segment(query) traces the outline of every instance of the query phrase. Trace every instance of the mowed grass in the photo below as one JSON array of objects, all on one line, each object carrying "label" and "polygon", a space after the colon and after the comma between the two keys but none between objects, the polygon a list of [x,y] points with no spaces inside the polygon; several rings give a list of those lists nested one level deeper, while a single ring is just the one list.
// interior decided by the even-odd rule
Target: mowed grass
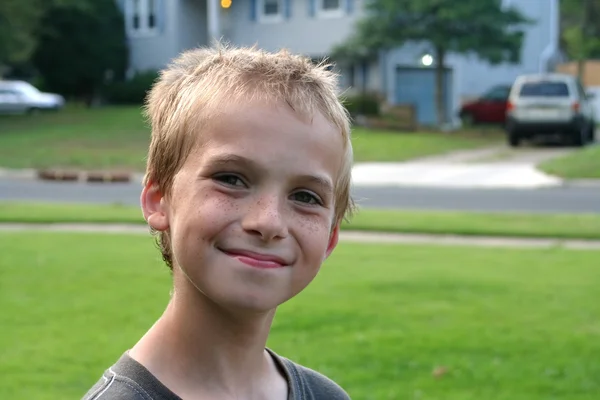
[{"label": "mowed grass", "polygon": [[[150,137],[149,128],[142,116],[140,107],[109,107],[89,110],[82,107],[73,106],[60,112],[31,116],[0,116],[0,167],[21,168],[37,168],[52,167],[143,171],[145,164],[145,159]],[[482,133],[459,134],[431,133],[420,133],[404,134],[395,132],[375,131],[358,128],[353,132],[356,161],[400,161],[422,156],[448,152],[453,150],[485,146],[498,141],[498,136]]]},{"label": "mowed grass", "polygon": [[[355,400],[368,399],[481,400],[596,400],[600,391],[600,301],[600,269],[598,263],[600,252],[591,251],[491,249],[342,243],[307,290],[279,309],[268,345],[279,353],[322,372],[341,384]],[[169,296],[170,278],[149,236],[23,232],[0,234],[0,343],[0,398],[38,400],[81,397],[109,366],[147,330],[163,310]]]},{"label": "mowed grass", "polygon": [[94,109],[88,109],[81,106],[72,106],[59,112],[31,116],[11,115],[0,116],[0,167],[19,168],[37,168],[54,167],[61,168],[108,169],[135,171],[144,169],[147,146],[150,140],[149,129],[142,116],[141,107],[110,107]]},{"label": "mowed grass", "polygon": [[600,179],[600,146],[596,145],[585,148],[572,153],[565,156],[543,162],[539,168],[547,173],[568,179]]},{"label": "mowed grass", "polygon": [[[600,214],[544,214],[496,213],[435,211],[361,209],[349,222],[342,225],[342,229],[399,233],[446,234],[497,236],[568,238],[586,239],[600,239]],[[108,205],[0,202],[0,223],[141,223],[145,223],[139,207],[119,205]]]}]

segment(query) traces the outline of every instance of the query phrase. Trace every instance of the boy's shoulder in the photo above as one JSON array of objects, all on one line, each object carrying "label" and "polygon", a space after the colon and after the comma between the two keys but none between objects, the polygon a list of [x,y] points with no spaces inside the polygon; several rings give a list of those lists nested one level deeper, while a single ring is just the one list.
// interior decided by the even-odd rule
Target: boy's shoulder
[{"label": "boy's shoulder", "polygon": [[84,396],[82,400],[181,400],[181,398],[174,394],[155,377],[148,370],[125,353],[114,365],[105,371],[101,378]]},{"label": "boy's shoulder", "polygon": [[314,400],[350,400],[349,395],[339,385],[329,378],[322,374],[314,370],[296,363],[269,350],[269,351],[285,370],[288,376],[288,382],[290,385],[291,399]]},{"label": "boy's shoulder", "polygon": [[[115,364],[104,373],[102,377],[88,392],[82,400],[182,400],[166,387],[145,368],[130,357],[125,353]],[[290,391],[289,399],[294,400],[350,400],[349,395],[335,382],[322,374],[309,368],[300,365],[284,357],[280,356],[268,349],[276,362],[283,370],[287,378]]]}]

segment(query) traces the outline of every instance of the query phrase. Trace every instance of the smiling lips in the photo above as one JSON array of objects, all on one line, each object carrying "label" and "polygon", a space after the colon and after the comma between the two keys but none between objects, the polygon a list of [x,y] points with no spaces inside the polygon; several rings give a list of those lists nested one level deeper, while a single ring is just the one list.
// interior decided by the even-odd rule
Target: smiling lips
[{"label": "smiling lips", "polygon": [[277,256],[265,254],[257,253],[251,251],[232,249],[234,250],[221,250],[227,255],[251,267],[263,269],[268,269],[283,268],[289,264],[283,259]]}]

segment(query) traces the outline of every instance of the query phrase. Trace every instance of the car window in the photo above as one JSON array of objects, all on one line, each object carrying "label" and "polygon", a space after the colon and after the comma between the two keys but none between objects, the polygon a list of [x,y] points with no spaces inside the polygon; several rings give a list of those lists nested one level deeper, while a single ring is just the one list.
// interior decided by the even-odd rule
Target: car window
[{"label": "car window", "polygon": [[484,99],[493,100],[505,100],[509,97],[510,88],[506,87],[495,87],[497,88],[493,88],[486,93],[482,96]]},{"label": "car window", "polygon": [[29,95],[34,95],[40,92],[39,91],[39,90],[33,86],[29,84],[26,83],[22,83],[17,86],[17,88],[21,93]]},{"label": "car window", "polygon": [[522,97],[569,97],[569,90],[567,84],[563,82],[551,81],[540,81],[538,82],[532,82],[524,83],[521,88],[519,95]]}]

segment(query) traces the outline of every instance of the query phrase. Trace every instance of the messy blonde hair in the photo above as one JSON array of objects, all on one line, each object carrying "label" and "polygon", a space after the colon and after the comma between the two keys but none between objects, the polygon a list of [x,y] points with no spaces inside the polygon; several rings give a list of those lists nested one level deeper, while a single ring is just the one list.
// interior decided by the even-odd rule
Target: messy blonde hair
[{"label": "messy blonde hair", "polygon": [[[144,185],[150,183],[155,184],[164,196],[169,197],[175,175],[179,171],[211,117],[222,105],[238,100],[284,101],[296,112],[309,117],[319,112],[340,131],[344,141],[344,152],[342,168],[335,186],[335,202],[334,223],[350,216],[355,207],[350,194],[352,158],[349,115],[337,97],[337,76],[325,62],[315,64],[308,58],[291,54],[284,50],[274,53],[254,48],[238,48],[220,44],[211,48],[200,48],[184,52],[162,71],[146,98],[145,113],[151,125],[152,132],[148,155]],[[152,230],[167,265],[172,269],[172,253],[169,233]]]}]

